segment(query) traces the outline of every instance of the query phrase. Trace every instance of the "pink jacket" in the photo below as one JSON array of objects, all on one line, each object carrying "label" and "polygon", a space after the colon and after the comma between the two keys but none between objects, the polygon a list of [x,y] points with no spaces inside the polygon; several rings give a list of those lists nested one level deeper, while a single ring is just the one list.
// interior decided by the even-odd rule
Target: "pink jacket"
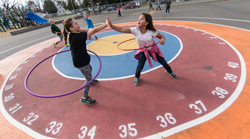
[{"label": "pink jacket", "polygon": [[[155,62],[157,61],[156,53],[159,55],[157,56],[164,58],[164,57],[161,51],[155,42],[154,43],[151,47],[152,48],[148,50],[146,49],[141,49],[137,50],[137,51],[134,56],[134,59],[135,57],[138,61],[139,59],[139,54],[140,52],[144,52],[145,55],[148,61],[150,67],[153,67],[150,57],[149,53],[150,53],[152,57]],[[139,47],[140,49],[141,47],[138,43]]]}]

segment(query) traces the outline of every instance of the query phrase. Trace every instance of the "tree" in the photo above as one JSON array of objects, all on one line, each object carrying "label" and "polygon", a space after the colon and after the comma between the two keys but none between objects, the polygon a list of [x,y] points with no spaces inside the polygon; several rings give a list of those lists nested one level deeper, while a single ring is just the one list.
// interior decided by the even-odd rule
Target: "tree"
[{"label": "tree", "polygon": [[[27,3],[28,8],[29,7],[35,11],[40,12],[41,11],[40,4],[39,5],[37,4],[33,1],[29,0]],[[39,3],[39,0],[38,1]],[[37,1],[36,0],[36,2],[37,2]]]},{"label": "tree", "polygon": [[37,9],[40,13],[42,10],[41,9],[40,0],[34,0],[35,5],[36,3]]},{"label": "tree", "polygon": [[83,0],[82,8],[87,7],[88,7],[89,3],[88,0]]},{"label": "tree", "polygon": [[[78,9],[78,6],[75,0],[68,0],[68,5],[67,6],[69,10]],[[72,6],[73,4],[73,8]]]},{"label": "tree", "polygon": [[80,6],[81,9],[82,5],[81,0],[77,0],[77,1]]},{"label": "tree", "polygon": [[94,9],[95,4],[95,0],[91,0],[91,2],[92,12],[95,13],[95,7]]},{"label": "tree", "polygon": [[52,13],[56,13],[57,12],[57,8],[55,6],[54,2],[53,2],[50,0],[44,0],[44,6],[43,4],[44,10],[44,12]]},{"label": "tree", "polygon": [[17,5],[17,1],[16,0],[12,1],[14,0],[1,0],[2,5],[5,9],[6,10],[10,11],[8,10],[16,6]]}]

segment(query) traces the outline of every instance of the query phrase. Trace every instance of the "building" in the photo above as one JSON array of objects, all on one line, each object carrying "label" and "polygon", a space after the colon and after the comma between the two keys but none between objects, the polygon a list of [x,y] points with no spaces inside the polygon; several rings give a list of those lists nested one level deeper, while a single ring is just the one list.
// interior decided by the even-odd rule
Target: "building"
[{"label": "building", "polygon": [[55,5],[57,9],[57,12],[58,16],[63,15],[65,15],[67,12],[64,8],[59,2],[58,5]]}]

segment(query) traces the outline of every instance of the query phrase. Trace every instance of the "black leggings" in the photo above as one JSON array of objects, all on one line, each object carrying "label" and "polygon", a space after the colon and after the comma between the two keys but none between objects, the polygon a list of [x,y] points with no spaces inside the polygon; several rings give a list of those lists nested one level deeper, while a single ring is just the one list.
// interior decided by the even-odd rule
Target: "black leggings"
[{"label": "black leggings", "polygon": [[[139,78],[142,70],[144,66],[147,59],[144,53],[145,52],[140,52],[139,54],[139,58],[137,67],[135,75],[136,78]],[[172,73],[172,72],[171,68],[165,60],[164,58],[158,56],[158,55],[156,52],[157,61],[166,69],[168,73]]]}]

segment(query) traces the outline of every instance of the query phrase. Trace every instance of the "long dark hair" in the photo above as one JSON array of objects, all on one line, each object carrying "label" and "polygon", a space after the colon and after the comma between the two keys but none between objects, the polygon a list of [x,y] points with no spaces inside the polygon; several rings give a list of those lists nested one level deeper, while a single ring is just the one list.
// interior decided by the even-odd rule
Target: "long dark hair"
[{"label": "long dark hair", "polygon": [[70,27],[72,27],[72,22],[73,18],[68,18],[64,20],[63,23],[64,28],[63,31],[63,38],[65,42],[67,40],[67,36],[70,31]]},{"label": "long dark hair", "polygon": [[143,14],[145,18],[148,23],[148,26],[147,24],[146,29],[153,30],[151,31],[156,31],[156,30],[153,25],[152,16],[151,15],[146,13],[142,13],[142,16]]}]

